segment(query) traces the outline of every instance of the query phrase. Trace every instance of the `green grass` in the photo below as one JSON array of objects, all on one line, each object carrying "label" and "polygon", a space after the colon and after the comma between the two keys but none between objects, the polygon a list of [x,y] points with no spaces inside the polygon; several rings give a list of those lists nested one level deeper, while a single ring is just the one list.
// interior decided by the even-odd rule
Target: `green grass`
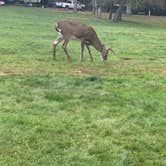
[{"label": "green grass", "polygon": [[[87,13],[74,14],[71,12],[64,13],[51,9],[30,8],[18,7],[2,7],[0,10],[0,165],[4,166],[41,165],[96,165],[112,166],[143,165],[147,166],[166,165],[166,74],[166,49],[165,45],[166,37],[166,18],[163,17],[125,16],[123,22],[116,24],[111,23],[107,20],[97,20],[91,15]],[[83,64],[79,64],[80,44],[78,41],[71,41],[69,47],[69,51],[73,59],[73,63],[68,63],[60,45],[57,50],[57,61],[53,62],[51,58],[52,50],[52,43],[57,34],[54,29],[54,24],[61,19],[67,19],[78,20],[93,26],[96,30],[101,40],[107,47],[111,44],[116,53],[115,55],[110,55],[106,64],[102,64],[98,54],[93,48],[94,63],[90,63],[87,51],[85,53],[85,60]]]}]

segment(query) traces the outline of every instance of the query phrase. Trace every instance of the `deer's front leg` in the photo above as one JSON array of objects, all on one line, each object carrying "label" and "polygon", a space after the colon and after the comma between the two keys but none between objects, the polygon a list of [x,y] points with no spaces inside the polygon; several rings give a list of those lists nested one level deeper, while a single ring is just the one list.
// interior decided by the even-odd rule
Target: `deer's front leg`
[{"label": "deer's front leg", "polygon": [[63,40],[63,36],[58,36],[58,37],[53,43],[53,60],[56,60],[56,46]]},{"label": "deer's front leg", "polygon": [[88,47],[90,46],[86,44],[86,47],[90,56],[91,62],[93,62],[93,59],[90,48]]},{"label": "deer's front leg", "polygon": [[81,43],[81,49],[80,62],[83,62],[83,57],[84,47],[85,45],[83,41]]}]

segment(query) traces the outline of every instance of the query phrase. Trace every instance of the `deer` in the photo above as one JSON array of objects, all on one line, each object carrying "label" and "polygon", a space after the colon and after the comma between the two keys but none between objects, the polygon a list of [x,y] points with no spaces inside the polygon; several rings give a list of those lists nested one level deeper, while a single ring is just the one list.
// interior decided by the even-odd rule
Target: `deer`
[{"label": "deer", "polygon": [[56,60],[56,48],[58,44],[64,40],[64,42],[62,45],[62,47],[67,57],[68,61],[71,61],[71,58],[67,50],[67,46],[70,40],[70,39],[75,38],[80,40],[81,42],[81,47],[80,62],[83,62],[83,58],[84,48],[86,47],[88,51],[90,58],[91,62],[93,62],[93,58],[91,53],[90,46],[93,46],[100,54],[102,62],[104,62],[108,59],[107,58],[109,51],[113,51],[111,47],[107,49],[105,47],[101,42],[97,35],[96,31],[90,26],[87,25],[79,22],[71,21],[64,20],[59,22],[55,25],[55,29],[58,33],[58,37],[54,40],[53,45],[53,60]]}]

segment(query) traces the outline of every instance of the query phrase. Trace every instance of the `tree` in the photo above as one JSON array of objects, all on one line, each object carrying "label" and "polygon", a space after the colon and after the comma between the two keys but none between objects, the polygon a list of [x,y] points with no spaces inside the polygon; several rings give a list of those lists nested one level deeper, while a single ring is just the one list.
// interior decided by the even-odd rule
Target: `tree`
[{"label": "tree", "polygon": [[126,13],[129,15],[133,14],[132,13],[132,0],[128,0],[127,2],[126,9]]},{"label": "tree", "polygon": [[77,13],[77,0],[74,0],[74,13]]},{"label": "tree", "polygon": [[97,1],[96,0],[92,0],[92,12],[95,16],[97,5]]},{"label": "tree", "polygon": [[113,0],[110,0],[110,3],[109,8],[110,6],[109,11],[109,20],[112,20],[112,15],[113,11],[112,10],[113,4]]},{"label": "tree", "polygon": [[92,12],[95,16],[96,11],[96,7],[97,3],[96,0],[92,0]]},{"label": "tree", "polygon": [[102,18],[102,15],[103,5],[105,1],[106,0],[97,0],[96,14],[96,17],[100,19]]},{"label": "tree", "polygon": [[102,9],[104,0],[93,0],[91,1],[92,3],[92,13],[95,14],[97,18],[101,19],[102,17]]},{"label": "tree", "polygon": [[126,3],[126,0],[121,0],[120,3],[120,5],[118,9],[117,9],[113,18],[113,21],[116,22],[120,21],[122,18],[122,12],[123,8]]}]

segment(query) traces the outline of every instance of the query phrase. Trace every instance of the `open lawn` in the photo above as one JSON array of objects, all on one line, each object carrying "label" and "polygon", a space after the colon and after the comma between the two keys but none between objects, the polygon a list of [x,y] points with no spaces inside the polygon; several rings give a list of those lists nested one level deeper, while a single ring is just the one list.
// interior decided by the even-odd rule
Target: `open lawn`
[{"label": "open lawn", "polygon": [[[166,18],[162,17],[153,17],[137,16],[125,17],[123,22],[116,24],[111,23],[107,20],[97,20],[91,15],[87,13],[74,14],[70,12],[65,13],[51,9],[12,7],[0,7],[0,166],[18,166],[57,165],[116,166],[139,165],[152,166],[166,165]],[[83,64],[79,64],[80,44],[77,40],[69,43],[69,51],[72,57],[73,63],[68,63],[64,53],[60,46],[57,48],[57,61],[53,62],[51,58],[52,50],[52,43],[57,34],[54,29],[54,24],[61,19],[76,20],[89,24],[95,28],[101,40],[108,47],[110,43],[116,54],[110,55],[106,64],[102,64],[98,54],[93,48],[94,63],[90,63],[89,57],[87,51],[85,53],[85,60]]]}]

